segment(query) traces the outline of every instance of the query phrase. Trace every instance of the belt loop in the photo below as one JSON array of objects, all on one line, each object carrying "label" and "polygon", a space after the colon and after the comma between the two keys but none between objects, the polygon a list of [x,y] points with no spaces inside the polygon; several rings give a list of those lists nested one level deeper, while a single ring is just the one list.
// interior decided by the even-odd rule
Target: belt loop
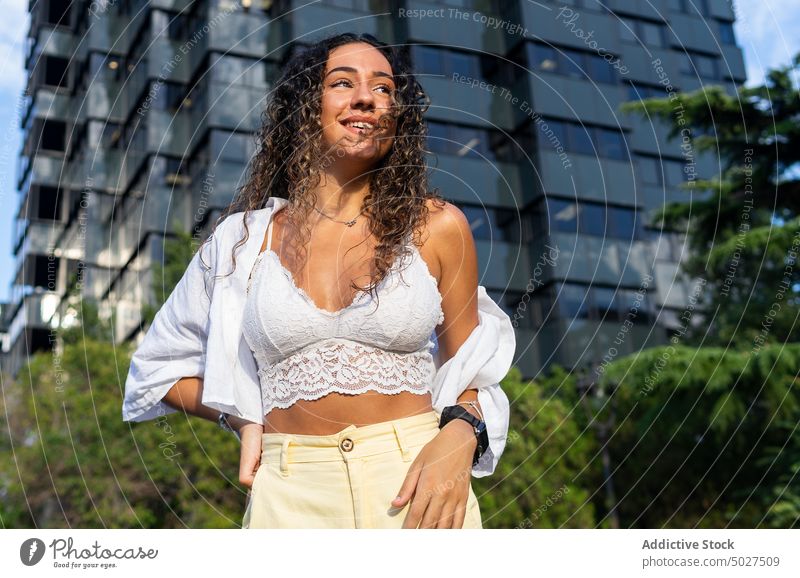
[{"label": "belt loop", "polygon": [[395,434],[397,441],[402,453],[402,458],[404,462],[410,461],[410,450],[406,443],[405,435],[403,429],[397,421],[393,421],[392,423]]},{"label": "belt loop", "polygon": [[287,435],[283,440],[281,451],[280,460],[280,470],[282,474],[287,475],[288,473],[288,450],[291,439],[290,436]]}]

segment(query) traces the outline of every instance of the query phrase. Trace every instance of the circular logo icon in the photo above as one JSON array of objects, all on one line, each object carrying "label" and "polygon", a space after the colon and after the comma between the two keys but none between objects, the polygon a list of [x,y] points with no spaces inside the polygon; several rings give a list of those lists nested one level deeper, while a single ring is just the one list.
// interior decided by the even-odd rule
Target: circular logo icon
[{"label": "circular logo icon", "polygon": [[45,553],[45,543],[41,540],[34,537],[23,542],[20,548],[20,558],[23,564],[27,566],[33,566],[41,561]]}]

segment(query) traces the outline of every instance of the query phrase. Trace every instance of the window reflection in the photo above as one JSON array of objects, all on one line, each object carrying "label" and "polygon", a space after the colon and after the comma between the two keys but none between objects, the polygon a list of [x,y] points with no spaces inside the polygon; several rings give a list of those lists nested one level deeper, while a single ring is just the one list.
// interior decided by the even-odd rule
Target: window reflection
[{"label": "window reflection", "polygon": [[517,211],[504,208],[464,204],[458,204],[470,224],[473,236],[477,240],[484,240],[517,243],[521,242],[525,228],[523,221],[526,217],[521,218]]},{"label": "window reflection", "polygon": [[434,153],[451,155],[463,158],[482,159],[500,162],[513,162],[520,159],[523,153],[520,149],[529,140],[524,137],[515,137],[511,139],[501,132],[489,129],[431,121],[427,121],[428,136],[426,148]]},{"label": "window reflection", "polygon": [[550,118],[543,119],[566,150],[570,152],[592,156],[610,158],[616,160],[627,160],[628,156],[623,133],[618,129],[592,126],[581,123]]},{"label": "window reflection", "polygon": [[537,213],[545,220],[541,224],[541,229],[546,230],[549,222],[549,229],[551,233],[567,233],[597,236],[610,238],[636,240],[641,238],[636,209],[632,207],[609,206],[603,203],[580,200],[579,201],[548,197],[544,202],[546,206],[546,213]]}]

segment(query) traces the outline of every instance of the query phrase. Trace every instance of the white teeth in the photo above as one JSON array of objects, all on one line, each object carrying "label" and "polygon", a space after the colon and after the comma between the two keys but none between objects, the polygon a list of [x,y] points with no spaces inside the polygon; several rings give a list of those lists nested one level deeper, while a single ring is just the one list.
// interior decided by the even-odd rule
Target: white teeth
[{"label": "white teeth", "polygon": [[356,122],[351,122],[345,123],[349,126],[353,126],[352,127],[364,129],[371,128],[373,125],[369,123],[358,121]]}]

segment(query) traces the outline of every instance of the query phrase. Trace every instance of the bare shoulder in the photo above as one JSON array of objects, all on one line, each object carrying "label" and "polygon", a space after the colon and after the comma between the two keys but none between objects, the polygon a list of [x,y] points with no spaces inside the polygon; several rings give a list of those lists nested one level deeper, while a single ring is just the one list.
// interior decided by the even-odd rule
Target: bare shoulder
[{"label": "bare shoulder", "polygon": [[429,211],[429,218],[420,251],[428,264],[431,272],[439,282],[442,278],[442,273],[451,258],[461,259],[463,254],[463,246],[472,246],[472,234],[469,222],[462,210],[455,205],[446,201],[440,202],[433,199],[427,199],[426,204]]}]

